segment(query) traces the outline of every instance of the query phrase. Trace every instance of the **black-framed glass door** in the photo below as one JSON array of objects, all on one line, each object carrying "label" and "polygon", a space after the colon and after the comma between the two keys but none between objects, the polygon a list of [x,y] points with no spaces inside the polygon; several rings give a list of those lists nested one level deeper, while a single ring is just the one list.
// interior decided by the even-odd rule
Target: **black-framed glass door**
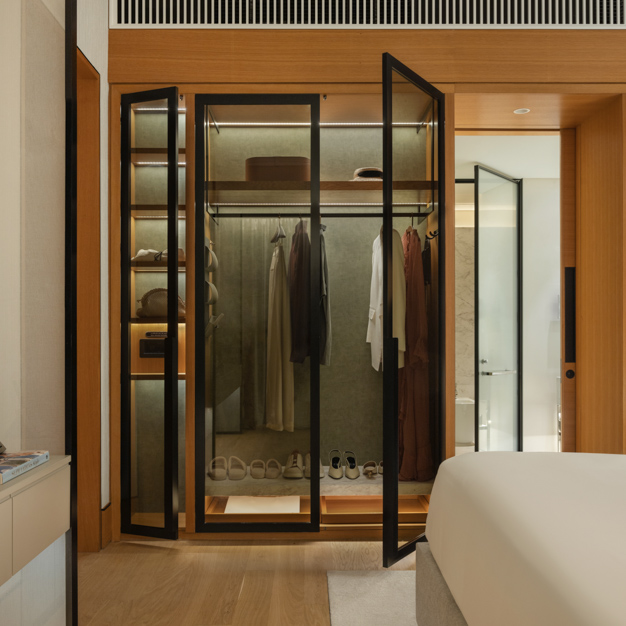
[{"label": "black-framed glass door", "polygon": [[[420,493],[427,493],[443,455],[444,431],[444,249],[444,94],[389,54],[383,54],[383,453],[385,470],[383,476],[383,565],[388,567],[414,550],[417,536],[412,515],[419,505]],[[408,208],[415,211],[415,220],[398,216]]]},{"label": "black-framed glass door", "polygon": [[320,304],[320,95],[197,95],[195,101],[195,273],[196,277],[195,396],[196,532],[318,532],[320,521]]},{"label": "black-framed glass door", "polygon": [[178,90],[174,87],[121,95],[121,105],[121,482],[121,532],[175,540],[178,535],[178,395],[179,374],[178,359],[179,324],[184,321],[184,305],[179,298],[179,274],[184,268],[184,260],[179,249],[178,228],[179,206]]},{"label": "black-framed glass door", "polygon": [[480,165],[475,165],[475,418],[475,439],[476,451],[522,451],[522,429],[522,181]]}]

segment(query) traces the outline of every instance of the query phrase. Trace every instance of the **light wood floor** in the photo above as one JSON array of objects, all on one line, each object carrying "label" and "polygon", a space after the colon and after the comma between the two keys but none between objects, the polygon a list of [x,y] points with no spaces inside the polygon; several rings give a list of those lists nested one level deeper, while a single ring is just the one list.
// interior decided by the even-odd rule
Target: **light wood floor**
[{"label": "light wood floor", "polygon": [[[98,554],[79,554],[79,626],[96,625],[247,626],[330,626],[326,571],[331,570],[382,570],[382,551],[380,543],[364,542],[263,543],[176,541],[125,541],[112,544]],[[409,556],[392,568],[402,570],[415,569],[414,556]]]}]

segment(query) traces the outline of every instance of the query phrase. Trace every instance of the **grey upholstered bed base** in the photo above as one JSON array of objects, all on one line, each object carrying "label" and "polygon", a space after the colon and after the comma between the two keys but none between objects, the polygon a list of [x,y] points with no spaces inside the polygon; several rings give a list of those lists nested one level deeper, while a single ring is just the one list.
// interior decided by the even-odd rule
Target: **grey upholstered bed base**
[{"label": "grey upholstered bed base", "polygon": [[428,542],[416,543],[416,614],[418,626],[468,626],[447,585],[431,553]]}]

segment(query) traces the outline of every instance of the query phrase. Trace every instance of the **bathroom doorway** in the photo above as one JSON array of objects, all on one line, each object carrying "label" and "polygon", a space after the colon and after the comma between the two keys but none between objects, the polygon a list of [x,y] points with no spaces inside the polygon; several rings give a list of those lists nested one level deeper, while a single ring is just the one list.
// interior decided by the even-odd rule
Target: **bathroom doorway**
[{"label": "bathroom doorway", "polygon": [[555,451],[559,449],[560,387],[560,140],[558,133],[500,135],[460,135],[456,137],[456,202],[455,221],[456,411],[455,454],[478,450],[516,450]]}]

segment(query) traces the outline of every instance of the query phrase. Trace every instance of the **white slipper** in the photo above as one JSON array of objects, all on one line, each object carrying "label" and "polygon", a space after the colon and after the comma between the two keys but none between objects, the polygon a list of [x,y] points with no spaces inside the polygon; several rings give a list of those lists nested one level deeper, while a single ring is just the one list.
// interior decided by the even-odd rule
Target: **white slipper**
[{"label": "white slipper", "polygon": [[282,471],[282,467],[279,462],[275,459],[269,459],[266,464],[265,478],[269,479],[273,479],[277,478],[281,475]]},{"label": "white slipper", "polygon": [[383,473],[383,461],[381,461],[378,466],[378,473],[382,475]]},{"label": "white slipper", "polygon": [[264,461],[256,459],[252,461],[250,465],[250,476],[255,479],[264,479],[266,476],[266,465]]},{"label": "white slipper", "polygon": [[247,466],[242,460],[235,456],[230,456],[228,462],[228,476],[230,480],[242,480],[246,476],[247,472]]},{"label": "white slipper", "polygon": [[223,456],[218,456],[211,460],[207,473],[207,474],[211,479],[216,481],[225,480],[227,477],[227,467],[226,458]]}]

